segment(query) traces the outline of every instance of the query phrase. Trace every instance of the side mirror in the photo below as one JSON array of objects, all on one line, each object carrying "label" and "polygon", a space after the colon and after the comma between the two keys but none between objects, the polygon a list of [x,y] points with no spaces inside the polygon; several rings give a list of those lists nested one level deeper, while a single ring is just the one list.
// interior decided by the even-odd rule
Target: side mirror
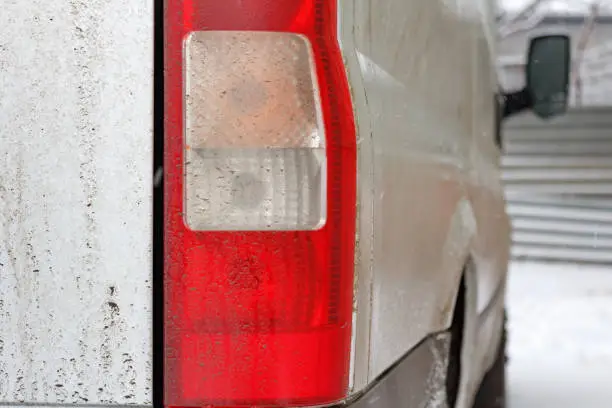
[{"label": "side mirror", "polygon": [[533,112],[538,116],[545,119],[562,114],[567,110],[570,67],[570,40],[568,36],[559,35],[537,37],[532,39],[529,50],[526,74],[527,89],[531,96]]},{"label": "side mirror", "polygon": [[565,113],[568,102],[571,51],[569,35],[548,35],[533,38],[530,44],[526,69],[526,87],[516,92],[504,93],[503,98],[503,119],[530,108],[538,116],[545,119]]}]

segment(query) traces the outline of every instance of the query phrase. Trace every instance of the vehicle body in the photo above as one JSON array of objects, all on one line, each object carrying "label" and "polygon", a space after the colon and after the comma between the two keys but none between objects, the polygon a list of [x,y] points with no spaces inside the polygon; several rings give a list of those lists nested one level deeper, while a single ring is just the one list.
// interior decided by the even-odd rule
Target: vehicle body
[{"label": "vehicle body", "polygon": [[[128,2],[121,0],[81,2],[31,0],[6,4],[0,17],[0,154],[3,160],[0,177],[0,405],[182,406],[327,405],[445,407],[449,367],[454,365],[456,407],[471,407],[485,374],[499,358],[504,324],[504,296],[510,234],[499,173],[500,147],[498,143],[493,9],[487,0],[403,0],[313,1],[271,2],[252,8],[241,21],[239,11],[249,8],[240,1]],[[303,122],[325,136],[298,148],[323,148],[313,156],[319,172],[304,178],[316,207],[321,214],[307,214],[304,228],[275,228],[278,219],[241,229],[233,217],[209,217],[188,206],[200,197],[189,190],[211,170],[191,174],[188,165],[209,153],[197,130],[208,125],[200,104],[217,97],[201,83],[216,85],[216,77],[231,81],[246,73],[266,76],[274,67],[251,72],[251,59],[265,65],[254,39],[277,44],[265,57],[283,67],[285,41],[303,54],[293,57],[300,77],[282,83],[311,93],[294,106],[277,87],[264,90],[274,98],[273,112],[308,112]],[[263,23],[277,10],[298,4],[303,21],[326,25],[320,38],[306,29],[291,38]],[[218,55],[247,60],[212,71],[199,63]],[[247,82],[237,103],[253,103],[254,82]],[[250,179],[240,184],[246,202],[259,193]],[[234,148],[216,127],[206,128],[221,135],[220,156]],[[263,155],[280,146],[260,145],[261,139],[247,146]],[[309,244],[312,258],[289,269]],[[280,118],[265,116],[264,124],[248,122],[256,131]],[[342,129],[344,143],[334,144],[334,125]],[[255,274],[255,268],[270,259],[278,260]],[[285,80],[281,69],[267,83]],[[316,205],[317,193],[328,208],[327,213]],[[221,268],[234,257],[243,262]],[[293,240],[303,245],[290,254]],[[342,111],[337,123],[329,118]]]}]

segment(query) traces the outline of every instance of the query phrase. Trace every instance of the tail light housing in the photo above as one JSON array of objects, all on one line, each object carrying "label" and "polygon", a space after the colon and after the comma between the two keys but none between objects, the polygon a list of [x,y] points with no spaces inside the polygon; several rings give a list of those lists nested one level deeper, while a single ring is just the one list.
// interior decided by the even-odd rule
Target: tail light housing
[{"label": "tail light housing", "polygon": [[336,36],[337,2],[330,0],[166,0],[165,9],[165,313],[165,347],[164,392],[166,406],[229,406],[322,405],[345,399],[348,388],[355,236],[356,142],[351,100]]}]

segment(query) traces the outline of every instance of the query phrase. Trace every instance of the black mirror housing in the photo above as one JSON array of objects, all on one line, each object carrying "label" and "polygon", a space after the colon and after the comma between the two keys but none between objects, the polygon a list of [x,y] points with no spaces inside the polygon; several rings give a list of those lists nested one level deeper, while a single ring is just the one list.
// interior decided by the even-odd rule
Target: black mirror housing
[{"label": "black mirror housing", "polygon": [[550,35],[537,37],[531,40],[526,68],[526,88],[531,98],[531,109],[537,116],[546,119],[565,113],[567,109],[569,94],[569,82],[571,58],[570,37],[565,35]]},{"label": "black mirror housing", "polygon": [[521,90],[503,94],[503,119],[525,110],[530,109],[539,117],[546,119],[565,113],[568,104],[569,94],[569,84],[571,57],[571,50],[570,37],[565,35],[547,35],[533,38],[530,43],[525,73],[526,79],[526,87]]}]

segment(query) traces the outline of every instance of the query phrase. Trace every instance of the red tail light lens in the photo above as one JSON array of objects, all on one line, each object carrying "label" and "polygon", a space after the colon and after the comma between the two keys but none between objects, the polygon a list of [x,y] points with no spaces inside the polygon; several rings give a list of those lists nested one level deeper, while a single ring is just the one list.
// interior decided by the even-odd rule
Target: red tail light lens
[{"label": "red tail light lens", "polygon": [[[171,406],[320,405],[342,400],[347,392],[349,370],[355,229],[356,143],[350,96],[336,37],[336,3],[330,0],[166,0],[165,21],[165,130],[165,223],[165,404]],[[225,104],[223,97],[232,94],[237,100]],[[203,45],[190,49],[193,38]]]}]

